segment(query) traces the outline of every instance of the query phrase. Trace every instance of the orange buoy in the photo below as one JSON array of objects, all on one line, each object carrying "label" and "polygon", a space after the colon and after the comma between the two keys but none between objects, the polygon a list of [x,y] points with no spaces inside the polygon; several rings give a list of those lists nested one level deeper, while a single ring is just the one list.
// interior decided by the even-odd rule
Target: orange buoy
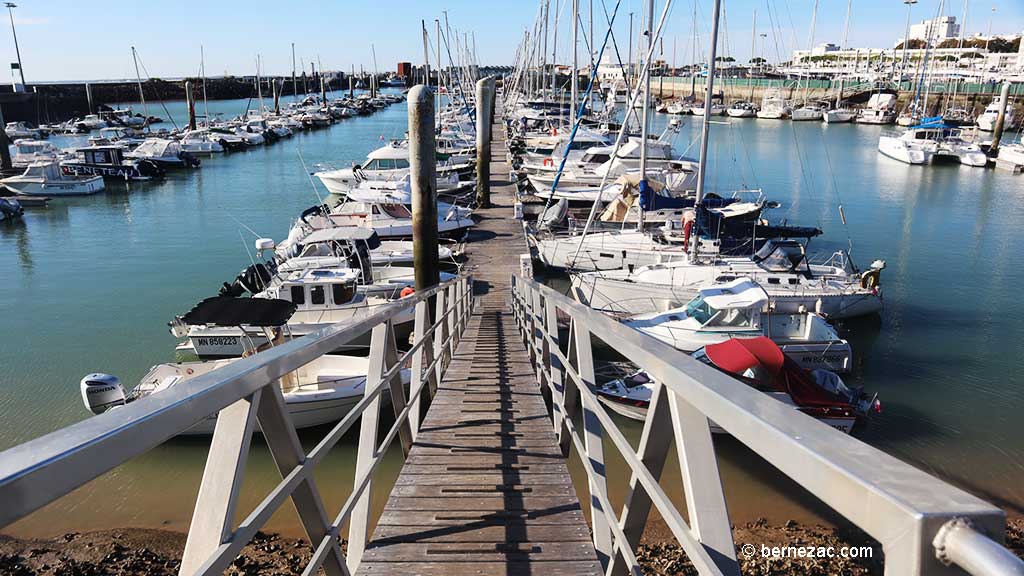
[{"label": "orange buoy", "polygon": [[400,295],[402,298],[413,295],[415,292],[414,288],[412,287],[407,286],[401,290]]}]

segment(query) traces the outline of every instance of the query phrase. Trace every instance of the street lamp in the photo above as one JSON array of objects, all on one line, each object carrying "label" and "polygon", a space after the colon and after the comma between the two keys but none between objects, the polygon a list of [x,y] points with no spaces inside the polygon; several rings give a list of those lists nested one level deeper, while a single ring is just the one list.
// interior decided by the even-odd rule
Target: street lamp
[{"label": "street lamp", "polygon": [[13,10],[16,6],[16,4],[9,2],[4,2],[9,11],[12,33],[15,45],[18,64],[18,68],[22,86],[24,90],[25,82],[23,70],[21,62],[20,54],[13,17]]},{"label": "street lamp", "polygon": [[765,46],[767,35],[767,33],[760,33],[762,47],[761,54],[761,59],[760,66],[763,74],[766,67],[767,61],[767,54]]},{"label": "street lamp", "polygon": [[907,5],[908,7],[905,35],[903,45],[903,50],[902,65],[900,81],[901,82],[906,69],[908,53],[909,35],[909,31],[912,5],[916,4],[918,0],[903,0],[903,3]]}]

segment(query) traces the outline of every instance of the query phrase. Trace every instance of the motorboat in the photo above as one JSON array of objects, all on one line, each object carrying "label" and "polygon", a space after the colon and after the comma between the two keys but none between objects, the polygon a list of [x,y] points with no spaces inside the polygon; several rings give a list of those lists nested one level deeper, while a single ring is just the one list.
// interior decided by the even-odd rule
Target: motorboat
[{"label": "motorboat", "polygon": [[[404,203],[393,202],[348,200],[343,202],[330,211],[308,216],[306,220],[312,229],[331,228],[341,226],[350,226],[372,228],[383,239],[407,239],[413,236],[412,210]],[[445,238],[460,238],[475,224],[471,218],[460,216],[458,210],[442,214],[439,210],[437,223],[439,236]]]},{"label": "motorboat", "polygon": [[728,116],[736,118],[745,118],[756,117],[759,108],[753,103],[745,101],[739,101],[731,105],[726,111]]},{"label": "motorboat", "polygon": [[756,114],[758,119],[784,119],[789,117],[791,110],[781,92],[778,88],[770,88],[765,91],[759,111]]},{"label": "motorboat", "polygon": [[749,278],[740,278],[700,289],[695,297],[683,306],[665,311],[634,316],[624,320],[624,324],[656,338],[682,351],[690,353],[704,346],[734,338],[748,338],[765,335],[769,337],[786,353],[794,357],[801,366],[844,372],[851,370],[852,352],[849,343],[841,338],[820,314],[805,310],[778,312],[769,304],[771,300],[767,291]]},{"label": "motorboat", "polygon": [[63,172],[57,160],[35,162],[28,165],[24,173],[0,179],[0,183],[17,194],[29,196],[56,196],[89,195],[102,191],[104,187],[103,177],[99,175],[85,176],[68,175]]},{"label": "motorboat", "polygon": [[[583,164],[564,169],[559,176],[556,170],[528,174],[529,181],[540,197],[550,193],[557,177],[558,181],[558,188],[572,189],[587,188],[598,188],[604,182],[610,182],[632,170],[638,170],[643,142],[638,138],[630,137],[621,144],[617,153],[592,169],[592,163]],[[679,182],[682,187],[692,189],[695,185],[696,171],[696,161],[688,158],[674,159],[670,142],[652,142],[647,145],[647,158],[649,170],[668,170],[690,175],[687,182]]]},{"label": "motorboat", "polygon": [[124,155],[128,158],[149,161],[165,169],[188,168],[198,167],[200,163],[199,159],[182,150],[179,142],[171,139],[155,138],[148,138],[133,150]]},{"label": "motorboat", "polygon": [[815,104],[804,104],[804,105],[794,109],[790,112],[790,117],[792,121],[818,121],[822,120],[824,113],[823,108]]},{"label": "motorboat", "polygon": [[126,149],[119,145],[103,145],[77,149],[73,157],[61,161],[60,165],[65,174],[83,176],[99,175],[108,178],[123,180],[147,180],[164,176],[164,169],[156,163],[146,159],[135,159],[126,157]]},{"label": "motorboat", "polygon": [[908,164],[921,165],[948,161],[975,167],[987,166],[988,158],[978,145],[963,138],[962,129],[944,124],[941,117],[926,118],[921,124],[913,126],[902,132],[886,131],[880,135],[878,147],[880,153]]},{"label": "motorboat", "polygon": [[882,125],[893,123],[896,119],[895,104],[896,106],[896,95],[885,93],[877,93],[870,96],[867,106],[859,110],[856,118],[856,122],[865,124]]},{"label": "motorboat", "polygon": [[[281,377],[278,381],[292,424],[299,429],[321,425],[341,420],[364,397],[369,364],[369,358],[340,355],[324,355]],[[95,414],[100,414],[149,396],[156,395],[237,362],[243,358],[227,358],[218,360],[167,363],[153,366],[134,389],[126,393],[117,377],[99,373],[89,374],[79,383],[85,407]],[[272,322],[279,324],[260,327],[273,339],[246,348],[243,356],[260,353],[284,342],[279,328],[295,308],[295,303],[279,300],[237,299],[212,298],[203,302],[190,312],[189,320],[206,324],[220,324],[242,320],[265,324]],[[214,432],[217,416],[213,415],[200,421],[180,434],[184,436],[210,435]],[[404,385],[408,385],[410,374],[408,370],[401,370],[399,377]]]},{"label": "motorboat", "polygon": [[[982,114],[977,117],[976,122],[980,130],[990,132],[994,130],[1001,105],[1001,98],[997,96],[985,109]],[[1008,129],[1012,128],[1016,125],[1015,120],[1014,106],[1010,103],[1007,103],[1004,121],[1004,129]]]},{"label": "motorboat", "polygon": [[10,140],[23,139],[36,139],[44,137],[44,133],[40,129],[31,127],[26,122],[7,122],[4,129],[7,136]]},{"label": "motorboat", "polygon": [[1019,165],[1024,165],[1024,144],[1018,142],[1016,143],[1000,145],[997,158],[1004,161]]},{"label": "motorboat", "polygon": [[99,116],[94,114],[89,114],[82,118],[74,121],[77,127],[82,130],[87,131],[98,130],[109,126],[108,122],[104,120]]},{"label": "motorboat", "polygon": [[12,167],[26,167],[35,162],[53,160],[57,160],[60,154],[60,150],[50,142],[32,139],[18,139],[13,142],[14,153],[12,156]]},{"label": "motorboat", "polygon": [[867,271],[858,271],[845,251],[837,251],[821,265],[808,262],[804,246],[795,240],[769,240],[751,257],[692,259],[685,253],[671,261],[628,268],[571,274],[571,290],[574,297],[584,304],[607,313],[623,316],[667,311],[678,307],[694,298],[702,288],[712,284],[732,281],[738,278],[749,278],[764,288],[777,312],[798,312],[802,309],[815,311],[831,319],[847,318],[877,313],[882,309],[881,272],[885,267],[885,261],[876,260]]},{"label": "motorboat", "polygon": [[823,115],[823,121],[827,124],[850,123],[857,117],[858,113],[856,110],[843,107],[826,110]]},{"label": "motorboat", "polygon": [[[321,170],[313,173],[332,194],[344,195],[364,181],[398,181],[408,178],[410,171],[409,149],[406,143],[396,142],[371,151],[363,163],[349,168]],[[458,164],[450,164],[446,162],[439,162],[436,168],[439,192],[459,187],[459,174],[467,172],[473,168],[470,163]]]},{"label": "motorboat", "polygon": [[224,152],[225,148],[221,142],[219,137],[207,129],[197,129],[183,132],[179,141],[181,151],[190,155],[211,155]]},{"label": "motorboat", "polygon": [[[868,394],[861,387],[849,388],[836,373],[822,369],[809,369],[802,367],[766,336],[747,339],[732,339],[704,347],[693,354],[693,358],[716,369],[769,396],[844,433],[850,433],[857,422],[863,420],[872,412],[881,412],[881,403],[877,394]],[[601,385],[595,391],[599,401],[613,411],[634,420],[645,420],[654,389],[660,384],[643,370]],[[721,427],[712,421],[709,428],[715,433],[726,433]]]},{"label": "motorboat", "polygon": [[88,137],[87,141],[92,146],[97,146],[117,144],[129,149],[132,149],[144,142],[145,138],[140,136],[140,133],[132,129],[123,127],[112,126],[99,129],[98,134]]},{"label": "motorboat", "polygon": [[[710,115],[715,116],[722,116],[726,114],[726,108],[724,105],[713,102],[710,109]],[[705,108],[703,103],[698,105],[694,105],[689,108],[690,113],[696,116],[703,116]]]}]

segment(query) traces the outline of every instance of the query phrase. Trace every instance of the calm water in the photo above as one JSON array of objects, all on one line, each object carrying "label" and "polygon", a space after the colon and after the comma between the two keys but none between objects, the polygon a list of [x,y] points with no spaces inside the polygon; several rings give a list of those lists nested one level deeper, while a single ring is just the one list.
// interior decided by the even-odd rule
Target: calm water
[{"label": "calm water", "polygon": [[[828,253],[853,241],[853,254],[862,267],[879,257],[889,263],[881,278],[887,304],[882,318],[844,324],[858,360],[851,381],[881,394],[884,411],[856,434],[873,445],[1018,514],[1024,509],[1024,447],[1019,416],[1024,407],[1024,357],[1017,346],[1024,338],[1024,305],[1014,288],[1024,282],[1018,254],[1024,246],[1024,178],[1000,172],[952,166],[915,168],[881,157],[875,150],[879,128],[737,120],[713,126],[710,189],[761,188],[783,204],[771,216],[825,228],[826,235],[812,242],[811,250]],[[48,210],[28,212],[22,225],[0,226],[0,448],[5,448],[85,418],[77,382],[88,371],[110,371],[130,385],[153,364],[173,359],[174,340],[165,329],[166,321],[214,291],[246,265],[253,236],[242,224],[265,236],[283,238],[294,216],[317,201],[307,175],[316,162],[358,162],[384,138],[400,137],[406,128],[405,106],[399,103],[371,117],[356,118],[267,147],[204,160],[201,170],[176,173],[157,183],[109,184],[107,192],[93,197],[55,201]],[[204,441],[173,441],[121,467],[8,529],[23,535],[116,526],[187,527],[205,458]],[[728,439],[718,440],[731,511],[739,522],[755,517],[828,519],[827,513],[752,453]],[[354,438],[336,448],[317,473],[329,509],[338,508],[351,488]],[[256,444],[240,510],[250,510],[278,481],[265,449]],[[700,124],[687,117],[676,141],[677,149],[694,156]],[[294,515],[288,506],[273,519],[269,529],[298,533]],[[240,113],[247,101],[210,102],[211,112]],[[619,463],[610,463],[610,479],[617,496],[627,480]],[[680,502],[676,467],[670,466],[665,483]],[[384,476],[396,476],[400,462],[394,454]],[[182,122],[183,104],[168,103],[172,115]],[[623,424],[633,438],[639,437],[639,422]],[[843,204],[849,225],[844,227],[836,209]],[[153,106],[150,114],[168,115]]]}]

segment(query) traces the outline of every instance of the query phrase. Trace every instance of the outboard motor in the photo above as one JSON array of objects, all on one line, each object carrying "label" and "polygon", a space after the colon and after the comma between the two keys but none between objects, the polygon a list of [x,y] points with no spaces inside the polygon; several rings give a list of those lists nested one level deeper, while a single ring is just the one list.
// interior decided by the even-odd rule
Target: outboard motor
[{"label": "outboard motor", "polygon": [[93,373],[85,376],[80,382],[80,386],[83,402],[88,410],[98,415],[114,407],[126,404],[126,395],[123,387],[117,377],[109,374],[99,373]]},{"label": "outboard motor", "polygon": [[272,278],[273,273],[265,263],[257,263],[248,267],[241,272],[231,284],[224,283],[219,292],[220,296],[238,297],[247,291],[254,295],[264,290]]},{"label": "outboard motor", "polygon": [[154,162],[146,159],[136,161],[136,167],[141,176],[153,178],[162,177],[165,173],[164,169]]}]

